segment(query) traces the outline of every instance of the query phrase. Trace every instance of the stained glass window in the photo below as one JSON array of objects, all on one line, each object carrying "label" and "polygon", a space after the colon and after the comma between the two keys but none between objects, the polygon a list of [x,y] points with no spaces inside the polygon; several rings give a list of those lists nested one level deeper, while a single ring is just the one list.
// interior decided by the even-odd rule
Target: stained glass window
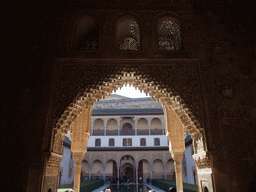
[{"label": "stained glass window", "polygon": [[139,26],[136,21],[129,19],[125,19],[127,20],[120,21],[117,26],[117,31],[116,35],[117,43],[117,49],[120,50],[135,50],[135,51],[140,49],[140,35]]},{"label": "stained glass window", "polygon": [[164,20],[160,22],[158,26],[158,42],[159,50],[181,50],[181,42],[180,29],[179,25],[175,22],[170,20]]}]

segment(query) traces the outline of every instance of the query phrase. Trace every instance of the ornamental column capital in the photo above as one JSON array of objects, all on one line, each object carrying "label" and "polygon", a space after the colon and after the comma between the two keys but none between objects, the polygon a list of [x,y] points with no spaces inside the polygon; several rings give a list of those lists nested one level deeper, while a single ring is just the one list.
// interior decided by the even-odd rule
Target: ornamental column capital
[{"label": "ornamental column capital", "polygon": [[182,160],[184,156],[184,152],[177,152],[171,151],[172,158],[174,159],[175,164],[177,164],[181,163],[181,159]]},{"label": "ornamental column capital", "polygon": [[75,164],[81,164],[83,159],[84,159],[85,152],[81,151],[81,152],[74,151],[76,152],[72,152],[73,157],[75,161]]}]

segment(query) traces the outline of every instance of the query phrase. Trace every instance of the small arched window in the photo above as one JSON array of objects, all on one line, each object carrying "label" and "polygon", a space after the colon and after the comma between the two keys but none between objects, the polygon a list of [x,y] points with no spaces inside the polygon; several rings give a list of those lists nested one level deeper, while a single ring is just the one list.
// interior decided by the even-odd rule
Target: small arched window
[{"label": "small arched window", "polygon": [[99,28],[97,24],[91,19],[88,17],[86,17],[78,23],[76,27],[76,31],[74,43],[74,49],[81,50],[97,50],[98,44]]},{"label": "small arched window", "polygon": [[136,51],[140,49],[140,33],[139,26],[135,20],[129,19],[125,19],[127,20],[122,20],[118,22],[116,30],[116,34],[117,48],[119,50],[132,50]]},{"label": "small arched window", "polygon": [[154,138],[154,146],[160,146],[160,139],[158,138]]},{"label": "small arched window", "polygon": [[114,139],[109,139],[109,146],[115,146],[115,143]]},{"label": "small arched window", "polygon": [[101,140],[100,139],[96,139],[95,142],[95,146],[101,146]]},{"label": "small arched window", "polygon": [[128,146],[132,146],[132,139],[130,137],[128,140]]},{"label": "small arched window", "polygon": [[128,142],[126,138],[124,138],[123,141],[123,146],[128,146]]},{"label": "small arched window", "polygon": [[145,138],[141,138],[140,142],[140,146],[146,146],[146,139]]},{"label": "small arched window", "polygon": [[132,139],[130,138],[124,138],[123,141],[123,146],[132,146]]},{"label": "small arched window", "polygon": [[174,21],[169,19],[165,19],[158,22],[157,26],[158,38],[158,44],[159,50],[168,50],[166,51],[173,50],[181,50],[181,41],[180,28],[177,22]]}]

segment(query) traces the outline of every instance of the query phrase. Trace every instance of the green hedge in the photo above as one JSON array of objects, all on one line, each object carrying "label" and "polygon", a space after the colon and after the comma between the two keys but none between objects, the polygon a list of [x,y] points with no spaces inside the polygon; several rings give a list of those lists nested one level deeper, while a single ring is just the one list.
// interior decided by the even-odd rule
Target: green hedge
[{"label": "green hedge", "polygon": [[[176,182],[172,180],[158,179],[153,179],[152,181],[152,185],[153,185],[167,192],[169,192],[169,188],[172,187],[176,188],[177,190],[176,183]],[[198,190],[198,189],[197,185],[190,184],[184,183],[183,182],[183,186],[184,192],[197,192]]]},{"label": "green hedge", "polygon": [[[82,181],[80,184],[80,192],[90,192],[104,185],[104,181],[102,180],[92,180],[88,181]],[[58,189],[59,192],[62,191],[60,192],[64,191],[68,191],[69,189],[73,189],[73,183],[71,184],[67,184],[59,186]]]}]

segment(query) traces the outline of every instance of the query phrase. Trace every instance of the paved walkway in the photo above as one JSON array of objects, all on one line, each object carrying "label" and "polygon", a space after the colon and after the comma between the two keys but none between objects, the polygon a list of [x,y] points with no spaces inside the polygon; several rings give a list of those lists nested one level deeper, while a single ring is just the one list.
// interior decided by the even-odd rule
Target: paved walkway
[{"label": "paved walkway", "polygon": [[[99,187],[99,188],[92,191],[93,192],[100,192],[105,190],[103,189],[105,189],[109,186],[111,185],[109,184],[104,184],[103,186]],[[151,189],[155,190],[155,192],[166,192],[150,184],[144,184]]]},{"label": "paved walkway", "polygon": [[145,184],[146,186],[154,190],[156,191],[154,192],[166,192],[150,184]]},{"label": "paved walkway", "polygon": [[100,192],[107,188],[110,184],[104,184],[104,185],[92,191],[93,192]]}]

